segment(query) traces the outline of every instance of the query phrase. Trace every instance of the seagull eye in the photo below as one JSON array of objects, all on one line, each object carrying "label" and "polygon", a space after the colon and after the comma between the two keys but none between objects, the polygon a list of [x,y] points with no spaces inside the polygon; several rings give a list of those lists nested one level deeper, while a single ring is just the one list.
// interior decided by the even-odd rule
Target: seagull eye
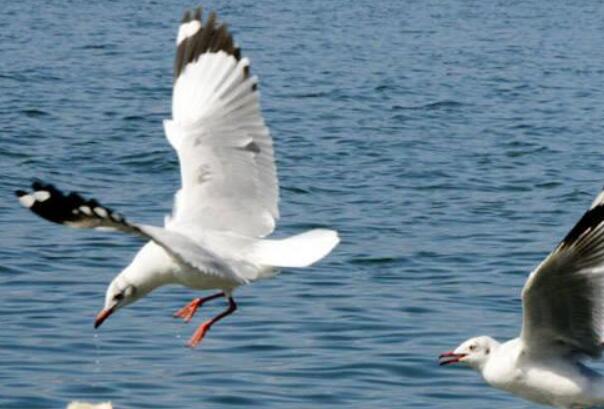
[{"label": "seagull eye", "polygon": [[470,345],[469,350],[471,351],[475,351],[477,347],[475,346],[477,345]]},{"label": "seagull eye", "polygon": [[123,299],[124,298],[124,294],[123,293],[120,293],[116,294],[113,298],[115,299],[113,300],[119,301]]}]

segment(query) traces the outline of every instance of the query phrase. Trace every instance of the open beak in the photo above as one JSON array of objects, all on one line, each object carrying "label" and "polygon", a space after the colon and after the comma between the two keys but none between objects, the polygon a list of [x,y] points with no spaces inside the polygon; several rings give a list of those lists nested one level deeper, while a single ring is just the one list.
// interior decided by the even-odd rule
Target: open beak
[{"label": "open beak", "polygon": [[439,365],[442,366],[459,362],[468,354],[450,352],[446,352],[439,355]]},{"label": "open beak", "polygon": [[114,306],[107,309],[104,309],[99,312],[96,317],[94,325],[95,329],[99,327],[115,310],[115,306]]}]

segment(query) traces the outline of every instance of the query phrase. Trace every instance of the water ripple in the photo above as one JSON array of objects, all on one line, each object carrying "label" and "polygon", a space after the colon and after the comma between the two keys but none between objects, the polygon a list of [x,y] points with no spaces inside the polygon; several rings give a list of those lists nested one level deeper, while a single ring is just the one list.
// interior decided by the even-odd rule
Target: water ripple
[{"label": "water ripple", "polygon": [[438,367],[436,356],[472,334],[491,334],[500,338],[516,336],[520,323],[520,292],[527,275],[566,233],[602,186],[604,141],[601,130],[603,78],[600,13],[596,5],[552,4],[550,8],[533,1],[505,4],[428,1],[415,4],[379,0],[369,8],[363,2],[334,3],[327,9],[322,1],[208,2],[234,29],[260,80],[263,112],[273,135],[281,185],[279,238],[311,228],[338,228],[343,241],[331,256],[308,270],[285,269],[279,277],[237,290],[238,312],[214,328],[197,351],[183,346],[197,325],[225,307],[221,303],[205,306],[189,325],[173,319],[171,314],[199,293],[170,286],[115,314],[98,332],[91,323],[102,304],[107,283],[129,262],[142,242],[134,238],[65,229],[37,219],[17,205],[12,194],[36,176],[93,196],[140,222],[161,224],[179,184],[178,160],[162,133],[162,119],[169,118],[175,31],[184,4],[175,0],[138,3],[121,0],[72,4],[64,0],[46,3],[43,14],[30,12],[39,6],[28,0],[3,4],[0,49],[11,58],[0,61],[0,163],[4,200],[0,202],[0,284],[2,288],[0,347],[0,408],[61,408],[70,400],[113,401],[116,408],[381,408],[525,408],[534,406],[487,388],[474,372]]}]

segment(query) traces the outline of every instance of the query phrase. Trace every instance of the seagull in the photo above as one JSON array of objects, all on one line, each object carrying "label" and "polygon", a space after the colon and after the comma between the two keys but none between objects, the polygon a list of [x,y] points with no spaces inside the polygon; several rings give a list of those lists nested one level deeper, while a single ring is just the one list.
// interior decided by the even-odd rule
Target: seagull
[{"label": "seagull", "polygon": [[78,401],[73,401],[68,405],[67,409],[113,409],[112,403],[108,402],[107,402],[96,404]]},{"label": "seagull", "polygon": [[479,372],[485,381],[492,386],[540,404],[561,408],[584,408],[604,405],[604,377],[584,364],[585,358],[600,358],[603,350],[604,322],[604,190],[596,198],[589,209],[558,245],[536,268],[529,276],[522,291],[523,321],[520,337],[501,343],[488,336],[481,336],[469,339],[452,351],[440,355],[440,366],[461,362]]},{"label": "seagull", "polygon": [[229,305],[223,312],[202,323],[186,345],[196,347],[215,323],[237,310],[232,292],[239,286],[276,275],[280,268],[309,266],[329,254],[340,240],[336,231],[324,229],[315,229],[286,238],[272,239],[264,238],[274,231],[279,216],[278,205],[279,190],[271,138],[259,108],[258,78],[250,74],[250,62],[241,53],[226,25],[219,23],[215,12],[211,12],[204,23],[201,8],[185,12],[178,31],[172,103],[172,118],[163,122],[167,139],[176,152],[180,163],[181,185],[176,194],[172,214],[165,218],[163,227],[132,223],[120,214],[92,199],[88,199],[75,192],[65,193],[51,184],[35,179],[29,191],[15,191],[20,203],[37,215],[49,221],[73,227],[117,231],[138,236],[146,241],[128,266],[113,279],[106,292],[104,308],[97,314],[94,326],[98,327],[116,311],[140,299],[158,287],[169,284],[178,284],[197,290],[220,290],[211,295],[194,299],[174,315],[189,322],[200,306],[211,300],[224,298]]}]

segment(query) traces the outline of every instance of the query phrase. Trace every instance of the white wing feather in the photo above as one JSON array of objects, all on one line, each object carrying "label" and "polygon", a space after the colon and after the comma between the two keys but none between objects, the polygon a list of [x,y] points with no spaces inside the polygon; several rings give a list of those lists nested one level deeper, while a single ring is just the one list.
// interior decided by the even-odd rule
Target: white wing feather
[{"label": "white wing feather", "polygon": [[[263,237],[273,231],[278,217],[278,183],[273,155],[272,141],[261,114],[256,86],[257,78],[249,75],[249,62],[223,50],[211,51],[206,49],[197,56],[178,53],[177,58],[189,58],[190,62],[181,62],[182,71],[178,73],[174,86],[172,108],[173,119],[164,121],[165,131],[168,139],[178,154],[181,170],[181,189],[176,194],[174,211],[166,226],[175,230],[177,225],[194,225],[203,230],[228,231],[251,237]],[[195,41],[203,41],[203,31],[208,29],[207,24],[193,35],[180,40],[180,47],[195,47]]]}]

